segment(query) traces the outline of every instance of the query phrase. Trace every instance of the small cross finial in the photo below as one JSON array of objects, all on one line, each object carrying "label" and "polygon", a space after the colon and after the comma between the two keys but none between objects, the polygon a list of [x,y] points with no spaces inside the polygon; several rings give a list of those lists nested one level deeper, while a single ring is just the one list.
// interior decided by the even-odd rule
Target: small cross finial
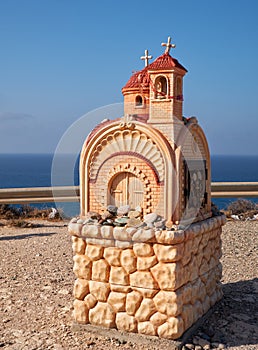
[{"label": "small cross finial", "polygon": [[176,46],[175,44],[171,44],[171,38],[169,35],[167,42],[168,43],[162,43],[161,46],[165,46],[166,48],[165,53],[169,53],[171,48],[175,48]]},{"label": "small cross finial", "polygon": [[150,55],[148,55],[148,50],[145,50],[145,55],[140,57],[141,60],[145,60],[145,66],[146,68],[149,64],[149,59],[151,59],[154,57]]}]

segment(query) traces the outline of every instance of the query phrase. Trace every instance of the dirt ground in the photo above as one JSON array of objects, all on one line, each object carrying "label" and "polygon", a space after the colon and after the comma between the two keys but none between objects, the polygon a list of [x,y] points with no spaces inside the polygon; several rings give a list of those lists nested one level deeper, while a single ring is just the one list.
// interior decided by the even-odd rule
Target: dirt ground
[{"label": "dirt ground", "polygon": [[[2,220],[0,228],[0,256],[1,260],[0,273],[0,348],[14,350],[41,350],[52,349],[59,350],[104,349],[108,350],[116,348],[123,349],[147,350],[162,348],[154,344],[138,344],[131,339],[123,340],[112,336],[108,330],[104,335],[96,334],[85,331],[73,332],[72,327],[72,308],[73,298],[72,293],[74,280],[71,244],[71,239],[67,231],[67,223],[62,222],[54,223],[46,221],[38,221],[41,227],[33,228],[16,228],[8,227]],[[258,221],[239,222],[229,221],[223,229],[223,255],[222,259],[223,269],[223,285],[224,297],[222,301],[216,305],[213,312],[200,329],[196,331],[193,338],[188,341],[190,345],[195,342],[198,336],[207,338],[218,344],[224,344],[227,349],[258,349]],[[202,349],[198,344],[191,349]]]}]

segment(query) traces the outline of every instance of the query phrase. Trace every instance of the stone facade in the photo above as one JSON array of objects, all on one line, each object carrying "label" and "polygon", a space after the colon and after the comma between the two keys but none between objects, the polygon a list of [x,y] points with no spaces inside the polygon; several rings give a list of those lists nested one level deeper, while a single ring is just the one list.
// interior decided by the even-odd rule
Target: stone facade
[{"label": "stone facade", "polygon": [[77,278],[74,287],[74,318],[76,322],[83,324],[90,324],[132,332],[158,336],[163,338],[176,339],[222,297],[220,282],[222,268],[219,260],[221,256],[221,227],[225,222],[225,216],[220,215],[191,225],[187,228],[172,231],[136,228],[130,227],[118,227],[84,224],[81,219],[73,219],[69,225],[69,231],[72,236],[72,243],[74,255],[74,272]]}]

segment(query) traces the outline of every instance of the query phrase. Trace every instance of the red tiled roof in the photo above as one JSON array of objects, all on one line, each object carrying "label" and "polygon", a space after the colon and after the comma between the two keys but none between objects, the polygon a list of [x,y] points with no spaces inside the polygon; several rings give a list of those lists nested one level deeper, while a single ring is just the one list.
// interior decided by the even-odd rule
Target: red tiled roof
[{"label": "red tiled roof", "polygon": [[149,86],[150,80],[148,72],[150,70],[158,70],[171,69],[176,67],[182,69],[186,72],[188,71],[174,58],[169,55],[169,53],[164,53],[164,54],[160,56],[153,62],[142,70],[135,73],[134,73],[123,88],[124,89],[137,88],[141,87],[142,88],[148,88]]},{"label": "red tiled roof", "polygon": [[144,88],[148,88],[149,86],[150,79],[146,68],[148,68],[149,67],[145,67],[144,69],[133,74],[126,84],[123,88],[123,89],[132,88],[139,88],[140,86]]},{"label": "red tiled roof", "polygon": [[149,71],[150,70],[156,70],[171,69],[175,67],[182,69],[186,72],[188,71],[176,60],[176,59],[169,55],[169,53],[164,53],[164,54],[160,56],[152,63],[147,67]]}]

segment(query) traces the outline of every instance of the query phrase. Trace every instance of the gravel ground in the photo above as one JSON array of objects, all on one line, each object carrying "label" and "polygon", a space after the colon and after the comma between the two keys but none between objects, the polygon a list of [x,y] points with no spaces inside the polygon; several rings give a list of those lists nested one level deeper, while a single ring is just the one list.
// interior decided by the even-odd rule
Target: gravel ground
[{"label": "gravel ground", "polygon": [[[54,223],[39,220],[40,227],[34,228],[14,228],[6,226],[0,226],[0,255],[1,259],[0,276],[0,348],[22,350],[40,350],[53,349],[57,350],[104,349],[129,349],[144,350],[157,349],[157,345],[140,345],[128,340],[122,341],[109,335],[108,331],[103,335],[98,335],[85,331],[73,332],[71,328],[73,322],[72,317],[73,289],[74,277],[72,269],[73,265],[70,237],[67,232],[67,223],[62,222]],[[193,343],[198,343],[198,337],[205,338],[214,343],[223,343],[228,349],[258,349],[258,280],[257,276],[258,266],[258,221],[236,222],[230,221],[223,228],[223,255],[222,259],[223,269],[223,281],[224,299],[214,307],[214,311],[200,329],[196,331],[193,338],[188,341],[194,350]],[[195,349],[202,349],[198,344]]]}]

